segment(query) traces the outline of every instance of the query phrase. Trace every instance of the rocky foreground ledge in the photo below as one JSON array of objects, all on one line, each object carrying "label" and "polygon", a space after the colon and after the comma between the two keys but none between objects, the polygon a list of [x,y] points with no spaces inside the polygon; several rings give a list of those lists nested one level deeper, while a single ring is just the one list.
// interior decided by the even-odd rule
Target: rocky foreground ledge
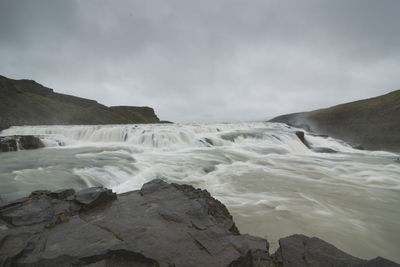
[{"label": "rocky foreground ledge", "polygon": [[354,257],[317,238],[311,238],[301,235],[294,235],[279,240],[280,248],[270,256],[268,241],[261,238],[239,233],[227,208],[205,190],[196,189],[188,185],[169,184],[161,180],[157,179],[143,185],[142,189],[118,195],[105,188],[89,188],[76,192],[71,189],[54,191],[35,191],[29,196],[0,206],[0,266],[163,266],[282,266],[400,266],[381,257],[368,261]]}]

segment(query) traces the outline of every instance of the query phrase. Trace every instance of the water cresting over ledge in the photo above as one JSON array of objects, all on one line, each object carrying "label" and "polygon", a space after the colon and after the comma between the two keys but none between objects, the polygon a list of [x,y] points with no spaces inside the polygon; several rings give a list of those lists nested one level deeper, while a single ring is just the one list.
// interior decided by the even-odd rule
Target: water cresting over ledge
[{"label": "water cresting over ledge", "polygon": [[242,233],[248,233],[266,238],[271,242],[271,251],[276,249],[280,238],[293,234],[301,233],[322,238],[343,250],[361,258],[367,258],[379,255],[397,261],[397,250],[400,237],[392,233],[399,229],[399,215],[391,209],[399,203],[400,166],[395,162],[396,154],[382,151],[364,151],[355,149],[343,142],[332,138],[305,133],[305,137],[311,148],[327,148],[337,153],[323,153],[307,148],[296,135],[298,129],[277,123],[235,123],[229,124],[182,124],[75,126],[38,126],[14,127],[2,132],[2,135],[37,135],[47,147],[43,149],[0,154],[0,188],[2,197],[9,200],[28,195],[34,189],[54,190],[71,187],[77,190],[93,186],[105,186],[119,193],[140,189],[143,184],[156,178],[181,184],[189,184],[206,189],[228,207]]}]

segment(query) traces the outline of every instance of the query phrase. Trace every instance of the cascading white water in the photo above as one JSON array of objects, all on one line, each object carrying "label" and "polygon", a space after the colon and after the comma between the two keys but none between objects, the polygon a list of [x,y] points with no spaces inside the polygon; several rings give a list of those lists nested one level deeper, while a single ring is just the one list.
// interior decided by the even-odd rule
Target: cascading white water
[{"label": "cascading white water", "polygon": [[170,182],[185,183],[206,189],[228,206],[241,232],[264,236],[275,246],[278,238],[295,233],[301,233],[322,238],[348,252],[361,257],[371,257],[379,255],[399,261],[398,248],[400,244],[400,164],[396,161],[397,155],[382,151],[359,151],[338,140],[305,134],[310,146],[329,148],[338,153],[316,153],[306,147],[295,135],[296,130],[284,124],[272,123],[238,123],[234,124],[174,124],[140,125],[66,126],[33,126],[13,127],[4,131],[0,135],[38,135],[46,145],[45,149],[0,154],[0,195],[6,199],[21,197],[36,189],[56,189],[70,187],[77,189],[98,185],[109,187],[120,193],[141,188],[143,183],[155,178],[163,178]]}]

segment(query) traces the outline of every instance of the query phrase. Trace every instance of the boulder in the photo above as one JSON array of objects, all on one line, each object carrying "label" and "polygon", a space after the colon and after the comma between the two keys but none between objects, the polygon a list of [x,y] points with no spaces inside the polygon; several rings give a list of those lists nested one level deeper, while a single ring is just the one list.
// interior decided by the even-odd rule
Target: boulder
[{"label": "boulder", "polygon": [[35,149],[44,147],[44,145],[39,138],[34,136],[28,135],[24,136],[20,136],[18,142],[19,140],[19,142],[21,149]]},{"label": "boulder", "polygon": [[75,201],[82,205],[82,210],[88,210],[101,205],[105,204],[109,202],[117,199],[117,197],[116,193],[113,193],[112,190],[101,187],[90,187],[92,188],[88,188],[78,191],[75,195]]},{"label": "boulder", "polygon": [[305,136],[304,132],[300,131],[296,131],[295,133],[296,135],[304,145],[308,148],[310,148],[310,146],[305,138]]},{"label": "boulder", "polygon": [[54,191],[50,193],[49,192],[49,196],[55,199],[64,199],[75,194],[75,190],[73,189],[62,189]]},{"label": "boulder", "polygon": [[0,137],[0,140],[1,152],[6,152],[15,151],[19,150],[17,148],[17,141],[14,139],[9,138],[5,137]]},{"label": "boulder", "polygon": [[192,186],[183,184],[184,185],[175,184],[171,184],[176,188],[184,193],[189,199],[196,200],[201,206],[205,213],[212,216],[220,223],[225,225],[231,233],[239,235],[240,234],[227,208],[219,201],[211,196],[207,190],[196,189]]},{"label": "boulder", "polygon": [[373,266],[400,266],[400,265],[385,259],[379,258],[368,261],[350,255],[340,250],[334,246],[318,238],[314,237],[311,238],[304,235],[296,234],[279,240],[279,248],[272,256],[274,262],[279,266],[290,267],[327,266],[346,266],[350,267]]},{"label": "boulder", "polygon": [[[308,148],[315,152],[320,153],[336,153],[338,152],[334,150],[329,148],[323,147],[315,147],[309,144],[305,137],[305,133],[302,131],[296,131],[295,133],[296,135],[303,144]],[[325,137],[324,135],[323,137]]]},{"label": "boulder", "polygon": [[209,138],[205,138],[203,139],[205,143],[209,144],[210,146],[214,146],[214,142],[210,139]]},{"label": "boulder", "polygon": [[0,140],[1,152],[8,152],[12,151],[25,150],[36,149],[44,147],[44,145],[41,140],[37,137],[29,135],[24,135],[20,136],[4,136],[0,137]]}]

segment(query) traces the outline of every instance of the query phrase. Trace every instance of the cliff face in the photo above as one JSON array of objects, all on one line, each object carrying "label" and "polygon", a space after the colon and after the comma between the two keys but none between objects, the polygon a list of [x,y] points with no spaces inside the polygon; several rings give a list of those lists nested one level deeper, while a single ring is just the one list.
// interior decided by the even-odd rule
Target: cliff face
[{"label": "cliff face", "polygon": [[48,125],[59,124],[63,125],[74,124],[119,124],[142,123],[158,123],[159,121],[152,108],[146,107],[107,107],[93,100],[86,99],[73,96],[56,93],[51,89],[45,87],[31,80],[12,80],[0,75],[0,130],[7,128],[14,125]]},{"label": "cliff face", "polygon": [[361,144],[365,149],[376,150],[400,151],[400,89],[381,96],[367,99],[309,112],[304,112],[285,115],[277,117],[271,120],[273,122],[282,122],[293,126],[302,128],[341,139],[353,145],[357,145]]}]

